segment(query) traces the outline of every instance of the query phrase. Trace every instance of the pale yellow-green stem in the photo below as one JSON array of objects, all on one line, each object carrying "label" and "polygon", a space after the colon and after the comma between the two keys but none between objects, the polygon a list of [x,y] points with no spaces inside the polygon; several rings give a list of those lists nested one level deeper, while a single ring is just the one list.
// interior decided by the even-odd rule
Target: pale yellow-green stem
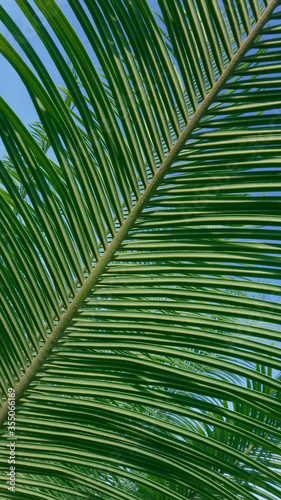
[{"label": "pale yellow-green stem", "polygon": [[[251,32],[242,44],[237,52],[197,110],[180,135],[159,169],[147,187],[127,218],[98,262],[70,304],[37,356],[27,370],[18,384],[15,388],[15,395],[16,403],[22,397],[54,348],[64,333],[66,329],[98,280],[120,246],[129,231],[153,195],[171,166],[174,162],[188,139],[215,100],[217,96],[242,60],[247,51],[249,50],[265,24],[270,18],[273,11],[280,4],[280,0],[272,0],[267,7]],[[7,418],[8,410],[8,402],[6,401],[0,412],[0,427],[4,423]]]}]

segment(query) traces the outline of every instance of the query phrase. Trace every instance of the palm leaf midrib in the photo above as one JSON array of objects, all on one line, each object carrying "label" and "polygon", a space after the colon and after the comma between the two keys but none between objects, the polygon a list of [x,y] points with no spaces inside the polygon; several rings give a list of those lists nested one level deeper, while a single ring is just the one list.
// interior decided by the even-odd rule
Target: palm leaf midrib
[{"label": "palm leaf midrib", "polygon": [[[278,4],[280,0],[272,0],[252,30],[231,60],[229,64],[225,69],[183,130],[154,176],[103,254],[66,310],[48,338],[44,345],[23,376],[15,389],[16,397],[16,402],[21,398],[45,362],[47,358],[62,336],[68,326],[94,286],[98,281],[128,233],[157,189],[189,138],[216,99],[218,95],[241,61],[248,50],[249,50],[265,24]],[[6,401],[0,412],[0,426],[4,423],[7,418],[8,412],[8,401]]]}]

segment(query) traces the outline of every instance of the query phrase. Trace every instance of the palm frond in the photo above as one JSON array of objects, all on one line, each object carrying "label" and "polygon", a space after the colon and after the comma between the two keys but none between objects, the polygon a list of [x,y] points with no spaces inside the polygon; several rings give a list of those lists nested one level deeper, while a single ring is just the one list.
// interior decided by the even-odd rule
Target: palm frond
[{"label": "palm frond", "polygon": [[[9,41],[0,34],[0,51],[24,81],[40,120],[28,130],[6,102],[0,97],[0,133],[9,158],[1,162],[1,277],[3,330],[0,347],[3,368],[0,374],[1,403],[0,420],[5,433],[0,448],[1,469],[5,471],[0,480],[0,498],[7,497],[7,423],[9,386],[16,389],[17,485],[12,498],[23,499],[179,499],[221,500],[237,498],[275,500],[280,492],[280,326],[281,311],[280,296],[280,73],[279,0],[168,0],[159,0],[160,18],[154,14],[145,0],[67,0],[88,44],[88,52],[56,0],[15,0],[56,65],[65,86],[57,88],[35,49],[1,5],[0,18],[24,53],[23,58]],[[95,52],[100,70],[90,56]]]}]

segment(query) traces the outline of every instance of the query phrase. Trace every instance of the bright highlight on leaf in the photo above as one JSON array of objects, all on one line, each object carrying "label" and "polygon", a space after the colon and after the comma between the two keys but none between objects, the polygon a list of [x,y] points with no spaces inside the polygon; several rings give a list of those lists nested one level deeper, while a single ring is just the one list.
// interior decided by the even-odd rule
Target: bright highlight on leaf
[{"label": "bright highlight on leaf", "polygon": [[[281,323],[280,258],[281,20],[280,0],[158,0],[157,14],[147,0],[15,0],[56,66],[64,85],[56,85],[32,43],[1,5],[0,18],[10,37],[0,36],[0,52],[15,69],[29,93],[39,119],[27,128],[0,96],[0,135],[7,152],[0,163],[1,286],[0,395],[1,405],[0,498],[62,500],[84,499],[201,500],[277,500],[280,496],[280,329]],[[16,406],[16,491],[8,490],[9,393],[15,387]]]}]

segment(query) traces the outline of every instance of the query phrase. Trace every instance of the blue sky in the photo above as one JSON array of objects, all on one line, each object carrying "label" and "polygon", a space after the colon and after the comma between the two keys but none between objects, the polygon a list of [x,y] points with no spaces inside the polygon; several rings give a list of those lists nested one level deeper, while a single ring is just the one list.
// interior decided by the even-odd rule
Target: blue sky
[{"label": "blue sky", "polygon": [[[13,109],[26,125],[37,119],[37,116],[28,93],[16,72],[0,53],[0,94]],[[50,57],[35,32],[14,0],[1,0],[1,5],[10,15],[35,49],[51,75],[56,85],[63,85],[63,82]],[[92,55],[94,61],[96,59],[79,25],[68,4],[67,0],[57,0],[57,2],[73,25],[86,47]],[[0,23],[0,31],[10,43],[18,49],[20,54],[24,57],[23,53],[1,21]],[[149,0],[149,4],[153,9],[157,9],[157,0]],[[3,147],[0,139],[0,156],[3,151]],[[38,10],[32,0],[30,2],[38,13]],[[94,63],[98,65],[97,59]]]},{"label": "blue sky", "polygon": [[[15,71],[2,55],[0,55],[0,65],[2,78],[0,80],[0,94],[14,110],[26,125],[37,118],[37,116],[28,93],[25,88],[21,80]],[[33,45],[57,85],[63,85],[63,82],[51,59],[48,55],[43,45],[38,38],[35,32],[14,0],[1,0],[1,4],[10,15],[27,38],[29,42]],[[3,24],[0,21],[0,31],[9,41],[14,46],[18,48],[21,55],[23,54],[19,47]],[[71,9],[67,4],[67,0],[57,0],[57,2],[70,17],[75,25],[75,18],[71,13]]]}]

